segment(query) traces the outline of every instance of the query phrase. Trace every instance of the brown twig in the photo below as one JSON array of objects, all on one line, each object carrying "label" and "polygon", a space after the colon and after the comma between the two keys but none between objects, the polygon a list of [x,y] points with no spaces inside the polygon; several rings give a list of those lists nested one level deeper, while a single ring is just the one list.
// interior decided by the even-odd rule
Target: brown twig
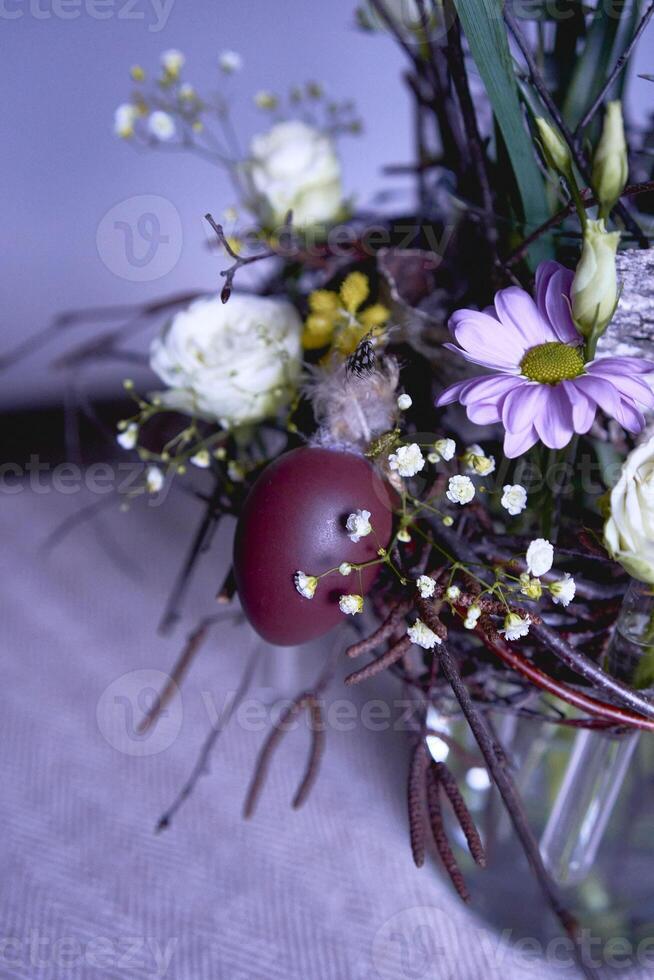
[{"label": "brown twig", "polygon": [[312,740],[310,753],[305,773],[292,803],[293,809],[299,809],[307,799],[317,778],[325,746],[325,724],[321,706],[313,695],[309,700],[309,721],[312,734]]},{"label": "brown twig", "polygon": [[346,653],[347,657],[354,659],[365,653],[373,651],[394,634],[400,620],[412,607],[412,601],[405,601],[395,605],[380,627],[369,636],[347,648]]},{"label": "brown twig", "polygon": [[[268,249],[250,256],[241,256],[233,250],[221,224],[217,223],[210,213],[206,213],[205,218],[214,231],[220,243],[228,254],[234,261],[229,268],[220,272],[225,281],[220,294],[223,303],[227,303],[231,295],[235,275],[241,268],[268,258],[278,257],[279,252],[273,249]],[[292,224],[292,211],[288,211],[283,223],[283,231],[289,231]]]},{"label": "brown twig", "polygon": [[380,673],[401,659],[408,651],[411,647],[412,643],[409,637],[405,635],[386,652],[382,656],[356,671],[346,677],[344,683],[348,686],[352,686],[368,679]]},{"label": "brown twig", "polygon": [[532,832],[520,797],[508,770],[502,760],[503,752],[489,729],[487,721],[476,708],[462,679],[457,666],[446,644],[442,644],[438,650],[441,669],[449,683],[476,740],[491,775],[501,795],[517,835],[521,842],[530,865],[553,912],[572,941],[580,967],[588,979],[596,980],[598,974],[585,962],[579,940],[579,927],[576,920],[563,904],[541,858],[539,846]]},{"label": "brown twig", "polygon": [[625,49],[617,60],[612,70],[607,77],[602,87],[578,124],[573,134],[575,139],[579,138],[596,113],[613,84],[626,65],[633,51],[654,13],[654,0],[653,0],[640,21],[631,39]]}]

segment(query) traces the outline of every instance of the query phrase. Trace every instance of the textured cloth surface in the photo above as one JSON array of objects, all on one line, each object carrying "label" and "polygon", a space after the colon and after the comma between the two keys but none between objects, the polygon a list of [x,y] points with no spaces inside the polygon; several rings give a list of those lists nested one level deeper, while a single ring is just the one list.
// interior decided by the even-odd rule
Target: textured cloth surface
[{"label": "textured cloth surface", "polygon": [[156,634],[157,619],[198,513],[195,501],[176,495],[160,508],[137,505],[125,515],[109,508],[96,523],[79,527],[47,557],[38,550],[50,531],[87,500],[26,490],[2,499],[1,523],[3,684],[0,716],[2,807],[0,818],[0,976],[23,978],[170,977],[179,980],[459,980],[577,976],[577,972],[511,949],[487,931],[459,901],[430,860],[420,872],[413,867],[408,844],[404,795],[409,741],[404,733],[358,724],[329,730],[321,775],[307,804],[297,812],[289,807],[305,764],[308,742],[306,728],[288,734],[275,758],[255,817],[244,822],[241,810],[253,764],[268,728],[273,683],[286,696],[319,673],[321,656],[315,650],[270,657],[253,689],[248,713],[236,713],[216,745],[210,769],[166,832],[154,834],[155,822],[187,777],[209,726],[236,687],[255,640],[245,625],[220,625],[211,635],[163,720],[146,739],[135,735],[135,725],[196,620],[210,611],[229,545],[228,535],[219,536],[202,565],[177,633],[163,638]]}]

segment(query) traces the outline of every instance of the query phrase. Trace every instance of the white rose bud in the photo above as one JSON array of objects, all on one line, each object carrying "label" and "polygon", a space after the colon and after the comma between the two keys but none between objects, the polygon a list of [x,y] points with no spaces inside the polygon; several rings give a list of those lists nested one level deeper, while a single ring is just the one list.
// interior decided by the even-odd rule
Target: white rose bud
[{"label": "white rose bud", "polygon": [[603,219],[588,221],[584,233],[581,257],[576,269],[571,292],[573,318],[581,334],[587,338],[592,334],[601,334],[611,320],[618,298],[616,267],[616,254],[620,238],[620,232],[607,232]]},{"label": "white rose bud", "polygon": [[292,398],[300,373],[302,323],[293,305],[289,301],[236,292],[225,305],[218,296],[196,301],[173,317],[161,336],[153,341],[150,351],[150,364],[153,370],[171,389],[159,394],[163,404],[178,411],[219,423],[230,429],[274,416]]},{"label": "white rose bud", "polygon": [[628,161],[621,102],[617,100],[607,104],[602,133],[594,156],[592,170],[592,184],[604,211],[608,212],[619,198],[627,182],[628,172]]},{"label": "white rose bud", "polygon": [[333,223],[338,218],[343,206],[343,196],[340,165],[332,138],[327,134],[299,120],[277,123],[268,132],[255,136],[251,144],[250,156],[241,171],[252,210],[267,227],[281,226],[289,210],[293,212],[293,225],[297,228]]},{"label": "white rose bud", "polygon": [[622,565],[629,574],[640,581],[654,586],[654,436],[648,442],[639,446],[630,453],[623,466],[620,477],[610,495],[610,516],[604,528],[604,542],[611,556]]}]

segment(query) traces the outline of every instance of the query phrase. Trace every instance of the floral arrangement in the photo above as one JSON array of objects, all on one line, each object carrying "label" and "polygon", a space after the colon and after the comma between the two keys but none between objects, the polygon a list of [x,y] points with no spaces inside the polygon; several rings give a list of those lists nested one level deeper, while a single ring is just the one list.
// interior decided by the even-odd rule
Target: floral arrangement
[{"label": "floral arrangement", "polygon": [[[494,704],[556,724],[614,734],[654,730],[654,704],[631,677],[612,670],[607,659],[629,577],[654,587],[654,356],[650,328],[634,333],[624,312],[638,300],[642,326],[653,303],[646,284],[652,192],[647,134],[626,134],[622,110],[626,64],[654,9],[623,17],[619,31],[603,13],[570,4],[570,18],[545,10],[533,15],[493,0],[416,1],[372,0],[357,12],[360,30],[392,36],[406,54],[408,83],[416,104],[416,200],[411,247],[400,241],[400,217],[374,219],[382,243],[367,233],[371,222],[346,198],[336,138],[362,129],[352,104],[331,101],[316,82],[292,90],[288,98],[262,91],[254,98],[268,122],[240,155],[227,95],[203,98],[186,79],[183,54],[167,50],[151,83],[141,67],[131,69],[135,92],[116,112],[115,131],[127,143],[184,148],[228,169],[236,196],[221,223],[206,215],[226,259],[218,288],[175,311],[150,346],[150,365],[161,386],[145,395],[126,382],[135,411],[119,423],[119,446],[138,454],[146,469],[138,494],[158,494],[167,479],[193,479],[206,470],[206,511],[165,614],[171,625],[208,534],[224,514],[238,517],[233,567],[218,592],[222,603],[237,598],[252,627],[270,644],[301,644],[341,626],[349,659],[369,658],[344,681],[353,686],[387,670],[420,696],[425,707],[409,774],[408,800],[411,843],[416,864],[423,864],[429,829],[457,891],[466,899],[469,891],[444,829],[441,799],[449,799],[477,864],[485,864],[482,842],[452,770],[427,752],[428,713],[463,715],[547,899],[574,944],[579,932],[548,874],[487,712]],[[307,712],[313,739],[310,761],[293,805],[304,803],[315,777],[324,739],[320,697],[330,673],[297,697],[264,744],[245,809],[252,814],[272,752],[288,720]],[[257,292],[247,290],[247,271],[257,262],[273,270]],[[183,651],[181,675],[215,617],[209,617]],[[218,64],[225,79],[242,69],[239,55],[225,51]],[[170,692],[164,691],[143,724],[152,725]],[[346,230],[347,247],[334,248],[335,229]],[[247,236],[238,225],[243,215],[251,224]],[[159,824],[168,824],[179,800]]]}]

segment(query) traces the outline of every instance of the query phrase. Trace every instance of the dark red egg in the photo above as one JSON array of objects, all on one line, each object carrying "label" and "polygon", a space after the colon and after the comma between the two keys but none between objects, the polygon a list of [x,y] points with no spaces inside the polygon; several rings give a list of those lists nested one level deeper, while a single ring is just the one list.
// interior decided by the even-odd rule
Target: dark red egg
[{"label": "dark red egg", "polygon": [[[317,575],[343,562],[366,562],[376,557],[379,546],[386,546],[390,540],[393,520],[391,491],[371,464],[363,457],[350,453],[320,448],[303,447],[284,454],[266,468],[249,493],[237,527],[234,557],[235,578],[242,607],[251,624],[266,641],[280,646],[300,644],[323,635],[345,617],[337,604],[343,593],[364,593],[370,589],[379,571],[379,565],[343,576],[337,571],[321,580],[313,600],[299,595],[293,582],[296,571]],[[369,510],[374,531],[354,544],[345,530],[346,517],[357,510]]]}]

